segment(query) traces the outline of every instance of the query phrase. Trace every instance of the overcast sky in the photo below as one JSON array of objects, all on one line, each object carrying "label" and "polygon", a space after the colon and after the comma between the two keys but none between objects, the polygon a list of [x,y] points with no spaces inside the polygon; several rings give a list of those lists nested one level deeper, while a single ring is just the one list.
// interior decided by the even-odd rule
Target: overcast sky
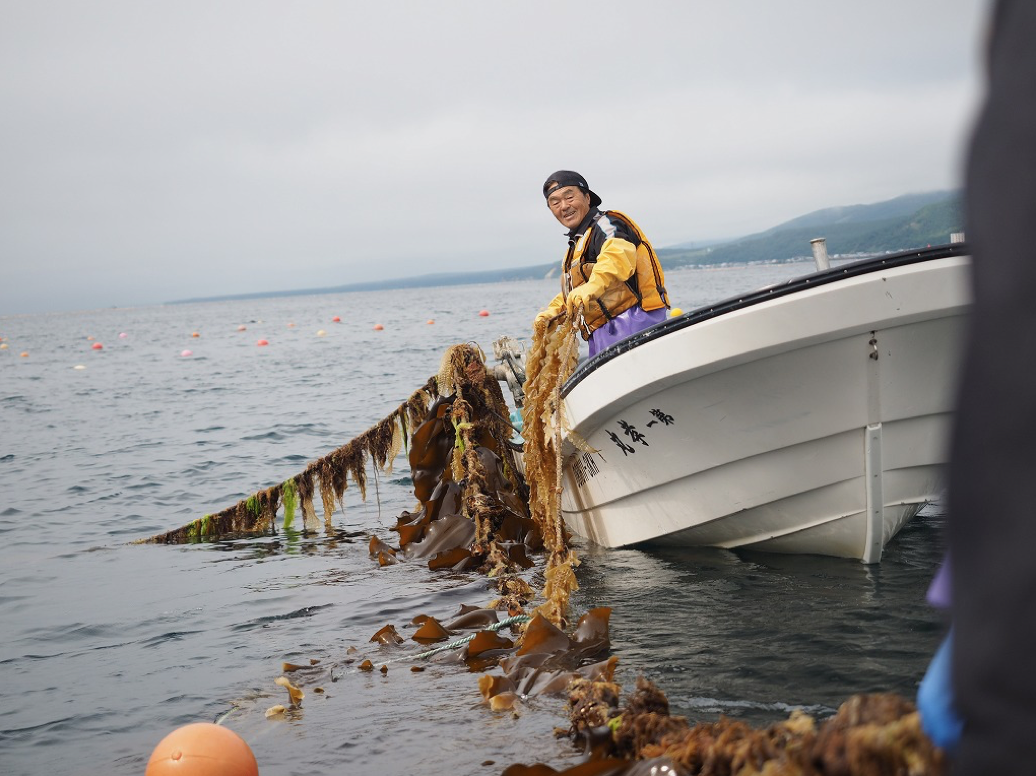
[{"label": "overcast sky", "polygon": [[609,206],[632,214],[656,246],[749,234],[823,207],[875,202],[904,194],[960,186],[962,154],[981,92],[981,47],[988,8],[984,0],[785,0],[541,2],[537,0],[196,1],[0,0],[0,314],[147,304],[191,297],[337,285],[386,277],[559,262],[565,239],[539,193],[546,175],[559,168],[579,170]]}]

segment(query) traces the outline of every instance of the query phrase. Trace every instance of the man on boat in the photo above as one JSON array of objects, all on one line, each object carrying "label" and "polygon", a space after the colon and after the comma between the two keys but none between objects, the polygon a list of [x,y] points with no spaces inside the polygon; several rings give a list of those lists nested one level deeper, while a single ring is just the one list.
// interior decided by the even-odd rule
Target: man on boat
[{"label": "man on boat", "polygon": [[537,317],[537,321],[556,317],[564,312],[571,316],[581,315],[580,325],[584,339],[589,341],[590,357],[617,341],[665,320],[669,302],[665,288],[663,271],[654,250],[638,226],[627,216],[617,211],[599,209],[602,199],[590,189],[584,177],[574,171],[561,170],[552,174],[543,185],[543,194],[552,213],[562,225],[568,228],[568,247],[562,266],[561,291]]}]

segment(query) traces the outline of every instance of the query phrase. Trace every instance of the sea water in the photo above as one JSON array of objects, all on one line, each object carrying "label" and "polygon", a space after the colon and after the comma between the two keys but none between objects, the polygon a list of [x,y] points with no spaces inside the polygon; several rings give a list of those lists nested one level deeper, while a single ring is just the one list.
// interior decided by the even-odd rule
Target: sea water
[{"label": "sea water", "polygon": [[[295,533],[173,547],[130,543],[217,511],[288,477],[383,419],[435,373],[447,345],[473,341],[492,357],[492,341],[504,335],[528,338],[532,316],[555,293],[557,280],[260,299],[0,317],[0,472],[0,774],[142,774],[156,742],[183,723],[220,719],[249,742],[264,774],[495,774],[517,762],[572,766],[579,756],[552,729],[568,725],[564,698],[540,697],[524,700],[516,712],[492,712],[481,704],[476,675],[455,662],[433,662],[418,674],[395,662],[385,674],[358,672],[347,655],[370,657],[377,666],[399,655],[369,641],[387,623],[402,631],[418,613],[446,620],[463,604],[484,605],[495,597],[486,579],[472,573],[434,572],[418,561],[380,568],[367,554],[372,535],[395,544],[394,519],[415,504],[404,455],[391,474],[370,474],[366,503],[351,486],[332,535]],[[853,693],[891,691],[911,697],[945,626],[923,597],[942,552],[941,511],[936,504],[904,528],[876,567],[849,560],[700,549],[677,551],[608,550],[580,544],[573,612],[610,605],[612,649],[624,687],[645,675],[667,693],[675,712],[702,721],[724,714],[759,725],[782,719],[795,707],[826,716]],[[672,271],[667,278],[674,304],[686,310],[810,271],[807,264]],[[288,699],[275,683],[284,662],[315,665],[301,709],[267,720],[265,710]]]}]

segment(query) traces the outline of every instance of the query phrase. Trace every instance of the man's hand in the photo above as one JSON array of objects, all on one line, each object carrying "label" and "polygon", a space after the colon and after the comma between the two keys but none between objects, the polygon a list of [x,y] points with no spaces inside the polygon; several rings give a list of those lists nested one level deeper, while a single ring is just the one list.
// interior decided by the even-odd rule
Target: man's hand
[{"label": "man's hand", "polygon": [[572,290],[568,295],[566,299],[566,306],[570,315],[574,317],[580,306],[587,310],[593,298],[588,283],[579,286]]}]

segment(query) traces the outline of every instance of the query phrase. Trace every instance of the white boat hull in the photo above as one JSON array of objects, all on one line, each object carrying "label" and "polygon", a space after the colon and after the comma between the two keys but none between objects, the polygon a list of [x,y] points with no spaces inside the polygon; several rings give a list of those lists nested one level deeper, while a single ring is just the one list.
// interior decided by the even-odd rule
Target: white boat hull
[{"label": "white boat hull", "polygon": [[566,389],[565,406],[570,429],[600,453],[588,455],[566,444],[562,512],[572,532],[612,548],[643,544],[707,546],[832,555],[877,562],[885,545],[922,506],[942,493],[956,378],[969,299],[968,257],[955,255],[872,271],[784,294],[648,338],[599,363]]}]

